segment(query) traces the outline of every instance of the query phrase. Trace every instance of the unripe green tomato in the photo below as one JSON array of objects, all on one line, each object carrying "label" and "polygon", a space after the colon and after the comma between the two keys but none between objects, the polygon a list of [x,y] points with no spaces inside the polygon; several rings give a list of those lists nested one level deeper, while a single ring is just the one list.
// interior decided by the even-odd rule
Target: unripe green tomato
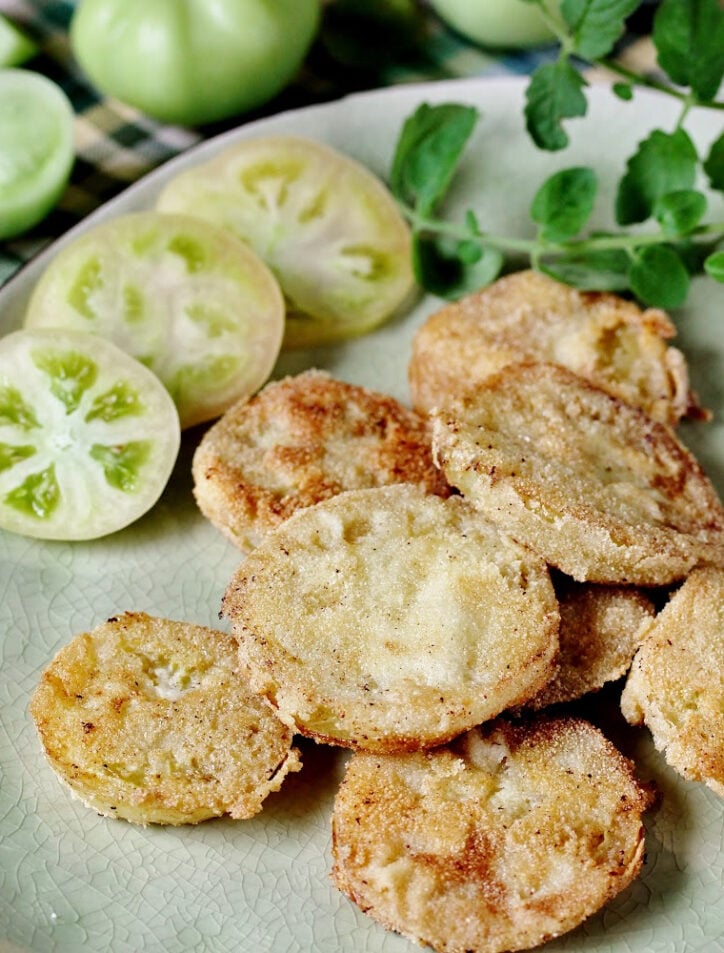
[{"label": "unripe green tomato", "polygon": [[45,77],[33,71],[22,69],[0,69],[0,241],[21,235],[43,220],[61,198],[70,176],[74,160],[74,113],[70,102],[60,87]]},{"label": "unripe green tomato", "polygon": [[[506,48],[527,48],[555,40],[555,35],[542,16],[537,4],[523,0],[430,0],[430,5],[444,21],[465,37],[486,46]],[[546,7],[555,14],[558,4],[548,0]]]},{"label": "unripe green tomato", "polygon": [[317,32],[320,16],[320,0],[80,0],[71,24],[71,45],[78,62],[98,89],[162,121],[187,125],[198,125],[228,118],[256,107],[271,99],[291,81],[302,63]]}]

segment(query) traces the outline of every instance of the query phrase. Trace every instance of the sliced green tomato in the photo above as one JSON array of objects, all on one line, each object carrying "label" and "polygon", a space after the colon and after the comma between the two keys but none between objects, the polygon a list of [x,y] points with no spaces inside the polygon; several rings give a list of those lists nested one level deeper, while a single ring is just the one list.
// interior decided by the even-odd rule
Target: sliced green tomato
[{"label": "sliced green tomato", "polygon": [[86,540],[104,536],[131,524],[155,504],[170,477],[180,446],[180,429],[177,411],[166,389],[152,372],[104,338],[76,331],[39,329],[15,331],[0,340],[0,529],[43,539]]},{"label": "sliced green tomato", "polygon": [[249,243],[274,271],[287,299],[287,316],[284,347],[310,346],[365,333],[391,316],[409,296],[413,286],[409,230],[387,188],[377,177],[353,160],[317,142],[294,137],[269,137],[240,142],[210,161],[179,175],[163,190],[157,206],[163,211],[192,213],[223,226]]},{"label": "sliced green tomato", "polygon": [[0,68],[16,67],[30,59],[38,52],[38,48],[34,41],[22,30],[6,17],[0,14]]},{"label": "sliced green tomato", "polygon": [[183,428],[218,417],[236,400],[255,392],[270,375],[280,350],[284,324],[284,301],[276,279],[260,259],[238,238],[198,218],[148,211],[116,218],[88,231],[58,253],[41,278],[31,298],[25,318],[26,327],[64,327],[103,335],[148,366],[164,383],[176,403]]},{"label": "sliced green tomato", "polygon": [[0,69],[0,240],[11,238],[28,230],[41,221],[57,203],[65,189],[74,162],[74,115],[69,100],[58,86],[38,73],[16,69]]}]

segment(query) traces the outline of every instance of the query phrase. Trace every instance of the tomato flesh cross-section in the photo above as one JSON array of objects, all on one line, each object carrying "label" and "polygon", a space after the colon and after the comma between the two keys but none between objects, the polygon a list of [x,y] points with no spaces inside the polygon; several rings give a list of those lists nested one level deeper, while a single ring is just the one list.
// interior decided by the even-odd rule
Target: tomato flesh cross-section
[{"label": "tomato flesh cross-section", "polygon": [[68,181],[74,160],[74,114],[70,103],[60,87],[38,73],[21,69],[0,69],[0,240],[12,238],[25,232],[40,222],[59,201]]},{"label": "tomato flesh cross-section", "polygon": [[181,173],[169,182],[159,198],[158,209],[193,214],[220,225],[246,241],[269,266],[278,279],[288,303],[284,347],[312,346],[363,334],[392,316],[407,300],[413,288],[409,230],[393,198],[381,180],[356,161],[318,142],[288,135],[246,140],[229,147],[213,159]]},{"label": "tomato flesh cross-section", "polygon": [[285,304],[277,282],[265,264],[241,240],[202,220],[186,216],[147,211],[116,217],[79,235],[56,255],[34,289],[25,318],[25,327],[63,327],[96,333],[110,340],[151,369],[160,378],[176,402],[183,428],[214,419],[235,401],[256,391],[271,374],[282,342]]},{"label": "tomato flesh cross-section", "polygon": [[176,408],[165,388],[148,369],[104,339],[82,332],[40,329],[15,331],[0,340],[0,528],[31,537],[64,540],[85,540],[104,536],[130,524],[154,506],[170,477],[180,446],[180,427]]}]

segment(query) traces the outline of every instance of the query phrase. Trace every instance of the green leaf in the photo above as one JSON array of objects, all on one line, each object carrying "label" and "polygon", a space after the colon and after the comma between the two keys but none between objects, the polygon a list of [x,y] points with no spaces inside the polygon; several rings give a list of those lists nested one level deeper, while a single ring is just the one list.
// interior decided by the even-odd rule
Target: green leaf
[{"label": "green leaf", "polygon": [[628,160],[626,173],[620,181],[616,199],[616,218],[619,225],[627,225],[644,221],[652,215],[657,200],[669,192],[691,189],[695,182],[698,160],[696,149],[684,129],[678,129],[672,133],[656,130],[640,143],[637,150]]},{"label": "green leaf", "polygon": [[707,274],[719,282],[724,283],[724,251],[720,251],[714,253],[707,258],[704,263],[704,268]]},{"label": "green leaf", "polygon": [[403,203],[416,208],[423,215],[430,214],[445,194],[459,162],[466,144],[476,124],[479,114],[473,107],[456,104],[444,104],[433,106],[423,103],[404,123],[396,148],[391,171],[391,189],[396,198]]},{"label": "green leaf", "polygon": [[584,291],[604,291],[619,292],[629,289],[628,274],[631,260],[628,254],[619,248],[610,250],[583,252],[570,255],[550,261],[544,260],[540,266],[540,270],[556,279]]},{"label": "green leaf", "polygon": [[682,305],[687,296],[690,283],[690,274],[674,249],[666,245],[652,245],[642,249],[632,264],[629,274],[631,289],[638,298],[647,305],[664,308],[674,308]]},{"label": "green leaf", "polygon": [[624,101],[632,101],[634,93],[632,85],[624,82],[617,82],[612,84],[612,91],[618,98]]},{"label": "green leaf", "polygon": [[39,49],[37,44],[23,30],[7,17],[0,13],[0,68],[7,68],[18,67],[36,55]]},{"label": "green leaf", "polygon": [[640,5],[641,0],[562,0],[561,12],[571,31],[575,53],[588,60],[599,58],[608,54],[624,31],[626,18]]},{"label": "green leaf", "polygon": [[593,209],[596,193],[597,184],[595,172],[587,167],[575,167],[559,171],[548,178],[539,189],[533,200],[530,212],[532,219],[540,225],[540,234],[543,239],[555,242],[565,241],[577,235],[588,219]]},{"label": "green leaf", "polygon": [[563,58],[552,64],[547,64],[537,68],[532,75],[526,91],[525,117],[528,133],[539,148],[554,151],[565,148],[568,144],[569,138],[562,126],[562,120],[585,115],[587,107],[586,98],[582,91],[587,84],[585,80],[570,64],[567,59]]},{"label": "green leaf", "polygon": [[702,219],[707,209],[707,201],[705,195],[695,190],[679,190],[666,194],[657,200],[654,210],[656,219],[660,224],[665,235],[672,238],[683,236],[693,231]]},{"label": "green leaf", "polygon": [[657,50],[658,63],[676,85],[689,86],[701,101],[710,101],[715,97],[724,76],[724,13],[717,0],[663,0],[655,16],[653,26],[653,40]]},{"label": "green leaf", "polygon": [[710,183],[713,188],[720,191],[724,191],[724,132],[715,141],[710,148],[709,153],[703,164],[704,170],[709,178]]},{"label": "green leaf", "polygon": [[441,297],[453,300],[465,294],[487,285],[499,275],[503,262],[503,255],[496,250],[479,245],[480,255],[471,254],[473,239],[458,241],[426,234],[416,233],[413,237],[413,265],[418,282],[428,291]]}]

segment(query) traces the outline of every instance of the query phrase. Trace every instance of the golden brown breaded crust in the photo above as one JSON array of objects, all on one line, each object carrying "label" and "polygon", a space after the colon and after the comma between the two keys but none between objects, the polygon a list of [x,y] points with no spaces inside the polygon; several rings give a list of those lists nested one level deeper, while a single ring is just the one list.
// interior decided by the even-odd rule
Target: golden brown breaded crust
[{"label": "golden brown breaded crust", "polygon": [[631,724],[645,723],[652,733],[655,746],[664,753],[667,762],[687,779],[703,782],[724,798],[724,570],[703,569],[693,572],[647,629],[644,641],[635,658],[621,700],[622,712]]},{"label": "golden brown breaded crust", "polygon": [[643,629],[655,614],[654,604],[642,591],[631,587],[599,585],[573,582],[567,579],[556,584],[561,619],[559,633],[560,648],[556,675],[525,707],[540,709],[549,705],[572,701],[601,688],[605,683],[618,679],[628,672],[633,658],[641,643]]},{"label": "golden brown breaded crust", "polygon": [[643,412],[605,393],[564,368],[549,364],[528,363],[507,366],[454,407],[433,414],[433,448],[449,481],[474,505],[518,541],[531,547],[552,565],[579,581],[649,585],[667,584],[682,578],[696,564],[724,565],[724,509],[700,466],[667,426],[654,422]]},{"label": "golden brown breaded crust", "polygon": [[298,510],[347,490],[407,482],[446,496],[450,489],[432,460],[428,425],[425,419],[388,396],[335,379],[325,372],[313,370],[269,384],[252,399],[235,404],[204,436],[193,459],[194,494],[202,513],[242,550],[252,549],[266,533]]},{"label": "golden brown breaded crust", "polygon": [[635,779],[631,764],[591,724],[575,719],[544,720],[518,725],[500,719],[460,737],[454,744],[431,752],[399,755],[355,754],[350,761],[333,809],[333,875],[336,885],[364,911],[387,927],[444,953],[495,953],[532,948],[573,928],[626,887],[639,872],[645,850],[641,814],[650,805],[651,793]]},{"label": "golden brown breaded crust", "polygon": [[505,276],[477,293],[471,294],[433,314],[414,337],[408,372],[414,407],[425,412],[444,406],[467,389],[473,389],[506,364],[530,360],[545,361],[565,366],[615,396],[644,409],[653,418],[674,426],[685,414],[704,415],[689,388],[688,368],[682,352],[666,343],[676,332],[666,313],[656,309],[641,310],[636,305],[610,293],[581,292],[540,273],[528,270]]},{"label": "golden brown breaded crust", "polygon": [[549,680],[557,647],[558,608],[546,564],[530,551],[511,542],[458,497],[440,498],[406,485],[347,492],[298,512],[274,531],[242,562],[224,597],[223,609],[239,642],[240,665],[253,688],[273,703],[282,719],[302,733],[338,745],[377,751],[411,750],[442,743],[508,707],[525,701]]},{"label": "golden brown breaded crust", "polygon": [[227,814],[242,819],[258,813],[267,794],[278,789],[287,773],[301,768],[297,750],[291,747],[292,734],[276,717],[269,706],[252,693],[237,672],[237,646],[232,636],[206,628],[136,613],[124,613],[75,638],[58,653],[43,674],[29,706],[51,767],[76,796],[99,813],[141,824],[185,824]]}]

